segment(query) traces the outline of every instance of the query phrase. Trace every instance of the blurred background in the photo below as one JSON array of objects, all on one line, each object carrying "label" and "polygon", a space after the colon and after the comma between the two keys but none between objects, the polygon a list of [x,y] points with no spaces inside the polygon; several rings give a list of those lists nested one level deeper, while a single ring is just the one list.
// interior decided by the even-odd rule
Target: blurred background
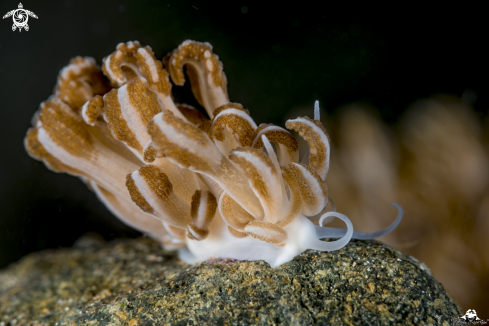
[{"label": "blurred background", "polygon": [[[332,165],[326,182],[338,210],[350,217],[357,231],[368,232],[386,227],[395,218],[396,210],[388,204],[394,200],[405,208],[405,219],[392,234],[380,239],[407,255],[415,257],[426,264],[464,310],[475,309],[481,319],[489,318],[489,255],[487,236],[489,232],[489,124],[486,62],[483,49],[486,37],[483,27],[482,8],[459,5],[455,7],[410,7],[405,3],[387,7],[340,5],[279,5],[270,7],[248,1],[219,5],[201,1],[61,1],[23,2],[24,8],[34,12],[39,18],[29,18],[30,31],[12,32],[12,18],[0,20],[0,165],[0,269],[31,252],[50,248],[69,247],[86,232],[96,232],[106,240],[141,235],[115,219],[78,178],[51,172],[41,163],[28,157],[23,146],[23,139],[38,105],[52,94],[58,72],[76,55],[93,56],[99,63],[121,42],[138,39],[142,45],[149,45],[160,59],[186,39],[210,42],[224,64],[231,101],[244,104],[258,124],[267,122],[283,126],[287,118],[313,114],[313,102],[319,99],[322,111],[321,119],[330,133],[332,141]],[[198,106],[187,86],[173,88],[176,101]],[[0,7],[1,16],[18,6],[18,2],[1,0]]]}]

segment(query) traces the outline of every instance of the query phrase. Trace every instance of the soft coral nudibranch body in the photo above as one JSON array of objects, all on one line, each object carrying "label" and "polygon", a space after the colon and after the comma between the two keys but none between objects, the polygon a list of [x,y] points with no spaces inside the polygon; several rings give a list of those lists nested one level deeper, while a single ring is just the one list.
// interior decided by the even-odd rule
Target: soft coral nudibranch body
[{"label": "soft coral nudibranch body", "polygon": [[[60,72],[54,96],[42,104],[25,139],[26,148],[30,155],[44,162],[52,170],[78,176],[89,186],[114,214],[126,223],[154,238],[170,249],[181,248],[180,257],[187,262],[196,262],[212,257],[223,257],[244,260],[264,260],[274,267],[289,261],[307,248],[328,251],[340,249],[353,238],[374,238],[391,231],[400,222],[401,212],[391,227],[375,234],[356,234],[348,217],[336,212],[329,198],[325,181],[329,168],[329,136],[319,120],[319,108],[316,102],[315,119],[303,117],[287,121],[286,128],[297,131],[309,145],[308,164],[299,163],[299,144],[286,129],[269,124],[256,125],[246,108],[228,100],[226,78],[220,62],[209,44],[186,40],[160,62],[149,47],[143,47],[137,42],[119,44],[116,51],[104,59],[102,71],[111,80],[108,84],[92,58],[76,58]],[[207,112],[207,116],[191,106],[175,104],[172,99],[170,77],[176,85],[183,85],[185,79],[183,71],[185,65],[194,95]],[[323,219],[331,217],[341,218],[346,224],[348,229],[322,228]],[[327,236],[341,238],[332,242],[320,241]],[[320,221],[318,226],[311,221]]]}]

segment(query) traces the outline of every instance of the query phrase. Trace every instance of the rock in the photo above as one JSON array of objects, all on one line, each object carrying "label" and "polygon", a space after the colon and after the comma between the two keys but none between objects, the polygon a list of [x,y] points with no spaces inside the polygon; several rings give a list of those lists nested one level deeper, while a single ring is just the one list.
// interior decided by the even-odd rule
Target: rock
[{"label": "rock", "polygon": [[174,253],[161,249],[158,244],[147,238],[106,243],[96,242],[68,249],[44,251],[28,255],[19,262],[0,272],[0,326],[15,325],[270,325],[436,325],[449,325],[450,320],[463,314],[460,308],[449,296],[443,286],[427,273],[419,263],[376,241],[352,241],[343,249],[333,252],[306,251],[291,262],[274,269],[262,261],[252,262],[227,259],[215,259],[192,266],[179,261]]}]

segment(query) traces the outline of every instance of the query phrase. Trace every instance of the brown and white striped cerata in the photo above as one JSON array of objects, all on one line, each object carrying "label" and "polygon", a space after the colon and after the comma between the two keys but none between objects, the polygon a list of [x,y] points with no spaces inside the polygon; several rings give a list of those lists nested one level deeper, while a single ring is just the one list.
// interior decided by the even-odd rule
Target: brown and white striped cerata
[{"label": "brown and white striped cerata", "polygon": [[[180,248],[180,257],[187,262],[201,261],[211,257],[223,257],[252,260],[265,260],[274,267],[286,262],[307,249],[330,251],[344,247],[352,237],[367,239],[388,233],[400,222],[401,212],[391,227],[374,234],[356,233],[347,217],[335,211],[325,182],[329,167],[330,147],[328,134],[319,120],[319,107],[316,101],[313,118],[303,117],[287,121],[285,128],[269,124],[257,125],[243,105],[231,102],[228,97],[227,83],[222,64],[208,43],[185,41],[161,60],[157,60],[150,47],[133,42],[118,45],[116,51],[104,58],[101,70],[93,58],[76,57],[60,72],[54,94],[40,106],[25,139],[25,146],[31,156],[44,162],[49,169],[77,176],[90,187],[107,207],[124,222],[152,237],[170,249]],[[184,66],[195,96],[205,112],[188,105],[173,103],[171,79],[176,86],[185,84]],[[287,129],[296,131],[308,143],[308,153],[300,163],[298,142]],[[342,219],[347,225],[346,229],[325,228],[322,224],[335,217]],[[320,238],[340,238],[330,243]]]}]

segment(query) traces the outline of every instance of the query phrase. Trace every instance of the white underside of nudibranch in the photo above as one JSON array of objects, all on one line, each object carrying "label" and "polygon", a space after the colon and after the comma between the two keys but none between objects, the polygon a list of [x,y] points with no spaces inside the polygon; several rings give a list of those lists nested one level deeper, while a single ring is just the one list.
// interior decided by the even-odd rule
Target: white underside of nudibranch
[{"label": "white underside of nudibranch", "polygon": [[277,247],[252,237],[241,239],[236,238],[227,231],[227,226],[221,218],[215,218],[210,227],[211,231],[209,237],[203,241],[197,241],[193,240],[187,241],[187,247],[179,250],[179,255],[180,259],[190,264],[214,258],[230,258],[240,260],[264,260],[274,268],[290,261],[296,256],[309,249],[315,249],[325,251],[331,251],[339,249],[349,242],[353,233],[353,226],[349,220],[345,221],[348,227],[348,230],[345,236],[338,240],[330,242],[325,242],[318,239],[314,224],[308,219],[301,215],[291,224],[286,229],[289,239],[284,247]]},{"label": "white underside of nudibranch", "polygon": [[[334,251],[342,248],[352,239],[370,240],[381,237],[393,231],[401,222],[403,215],[403,209],[397,203],[390,203],[398,209],[398,215],[391,225],[377,232],[369,233],[354,232],[352,224],[344,214],[333,212],[325,213],[320,220],[321,226],[315,225],[307,218],[302,215],[286,228],[290,239],[285,246],[280,248],[269,245],[264,245],[263,241],[249,237],[242,239],[237,239],[228,232],[226,224],[220,218],[214,219],[210,226],[212,230],[211,235],[204,241],[187,241],[187,246],[179,249],[179,256],[182,261],[192,264],[214,258],[230,258],[238,260],[264,260],[274,268],[290,261],[296,256],[309,249],[324,251]],[[322,221],[329,217],[336,217],[345,222],[348,228],[332,228],[322,227]],[[338,240],[327,242],[318,240],[322,238],[339,238]]]}]

